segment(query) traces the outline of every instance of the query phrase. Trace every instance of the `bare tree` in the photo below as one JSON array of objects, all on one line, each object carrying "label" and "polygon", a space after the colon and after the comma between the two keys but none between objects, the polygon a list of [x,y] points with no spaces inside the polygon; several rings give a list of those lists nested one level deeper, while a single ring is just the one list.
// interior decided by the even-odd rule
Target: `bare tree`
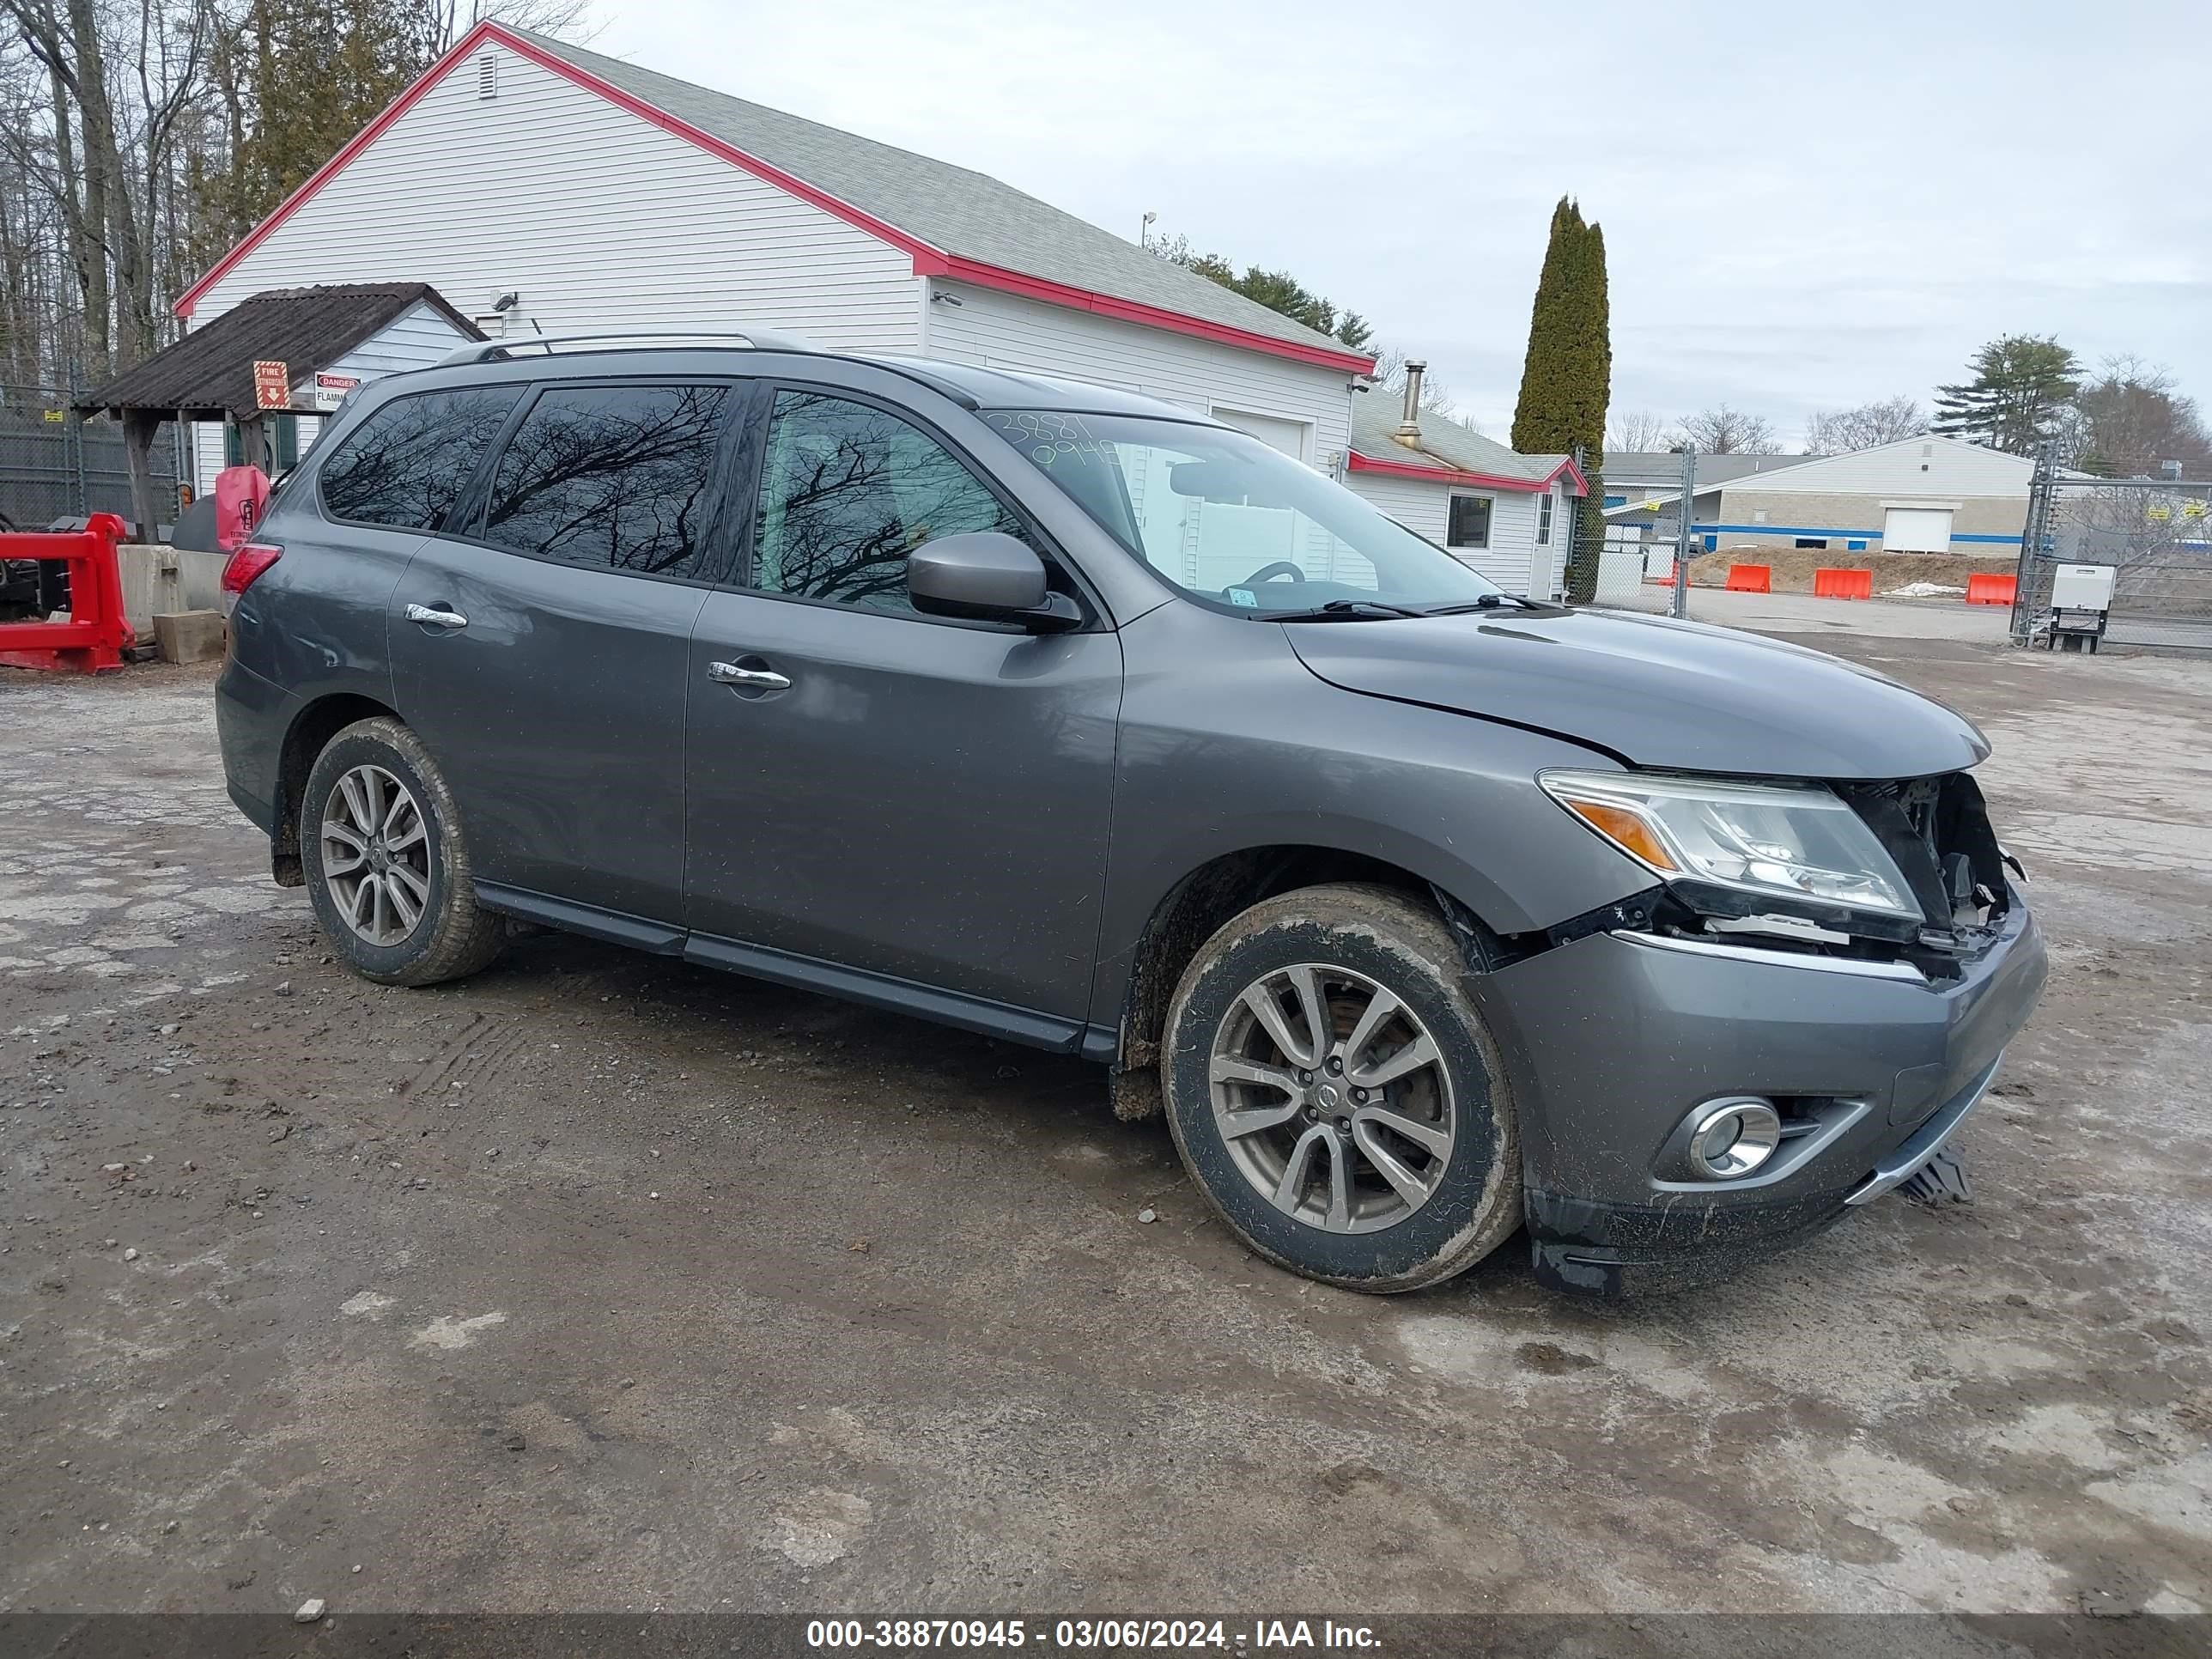
[{"label": "bare tree", "polygon": [[[1378,351],[1373,378],[1376,390],[1370,396],[1388,392],[1395,400],[1402,400],[1408,354],[1393,347]],[[1449,387],[1436,376],[1424,373],[1420,405],[1422,411],[1455,420],[1472,430],[1477,430],[1473,422],[1455,415],[1455,403]]]},{"label": "bare tree", "polygon": [[96,381],[158,349],[173,327],[169,306],[188,281],[354,132],[432,57],[487,16],[573,39],[588,32],[590,0],[0,0],[0,371],[21,380],[59,380],[76,369]]},{"label": "bare tree", "polygon": [[44,75],[47,96],[43,131],[37,126],[9,132],[8,143],[40,180],[58,210],[63,238],[60,250],[73,281],[82,351],[98,372],[105,372],[109,353],[111,313],[107,246],[107,203],[117,167],[112,148],[103,47],[88,0],[0,0],[0,9],[16,27],[19,39]]},{"label": "bare tree", "polygon": [[46,380],[58,346],[58,331],[68,296],[64,234],[51,180],[51,154],[39,139],[51,106],[47,76],[27,53],[0,58],[0,374],[19,385]]},{"label": "bare tree", "polygon": [[1674,441],[1692,444],[1700,453],[1711,454],[1771,454],[1779,453],[1778,439],[1771,423],[1764,417],[1737,410],[1724,403],[1683,418],[1669,438]]},{"label": "bare tree", "polygon": [[590,20],[591,0],[430,0],[429,9],[434,18],[433,46],[438,54],[447,51],[480,21],[495,21],[534,33],[580,42],[592,39],[603,26]]},{"label": "bare tree", "polygon": [[175,180],[176,152],[183,125],[201,97],[211,18],[205,4],[174,6],[160,0],[139,0],[131,59],[137,96],[131,105],[131,126],[122,136],[120,158],[127,162],[111,209],[111,254],[114,265],[120,366],[126,366],[159,349],[161,312],[160,240]]},{"label": "bare tree", "polygon": [[1608,454],[1657,453],[1668,447],[1668,422],[1650,410],[1627,411],[1615,410],[1608,419],[1606,441]]},{"label": "bare tree", "polygon": [[157,349],[164,319],[165,274],[174,271],[167,229],[174,222],[179,139],[196,116],[213,12],[205,0],[0,0],[0,16],[14,25],[17,43],[46,82],[46,98],[37,110],[21,101],[21,76],[10,76],[13,110],[2,145],[11,170],[35,181],[52,205],[60,234],[53,252],[71,273],[74,302],[49,318],[41,355],[78,358],[95,379]]},{"label": "bare tree", "polygon": [[1927,417],[1916,398],[1902,394],[1846,410],[1815,412],[1808,419],[1807,453],[1819,457],[1869,449],[1920,434],[1927,431]]},{"label": "bare tree", "polygon": [[2083,470],[2114,477],[2154,477],[2161,461],[2179,461],[2191,477],[2202,477],[2212,465],[2212,436],[2194,399],[2181,394],[2172,374],[2129,353],[2106,358],[2096,377],[2084,384],[2067,419],[2062,422],[2062,444]]}]

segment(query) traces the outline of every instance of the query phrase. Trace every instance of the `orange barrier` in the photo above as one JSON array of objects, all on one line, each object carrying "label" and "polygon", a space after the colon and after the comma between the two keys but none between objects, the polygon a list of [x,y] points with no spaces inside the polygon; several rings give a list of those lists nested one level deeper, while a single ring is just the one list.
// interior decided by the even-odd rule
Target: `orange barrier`
[{"label": "orange barrier", "polygon": [[1966,604],[2011,606],[2016,602],[2016,574],[1969,574],[1966,597]]},{"label": "orange barrier", "polygon": [[0,533],[0,559],[65,561],[69,563],[70,622],[40,622],[0,625],[0,665],[40,669],[100,672],[121,668],[123,651],[134,642],[135,635],[125,615],[116,548],[124,531],[123,521],[113,514],[94,514],[82,533]]},{"label": "orange barrier", "polygon": [[1765,593],[1771,592],[1771,567],[1765,565],[1731,564],[1725,585],[1726,590]]},{"label": "orange barrier", "polygon": [[1821,567],[1814,571],[1814,596],[1847,599],[1868,599],[1871,598],[1871,570]]}]

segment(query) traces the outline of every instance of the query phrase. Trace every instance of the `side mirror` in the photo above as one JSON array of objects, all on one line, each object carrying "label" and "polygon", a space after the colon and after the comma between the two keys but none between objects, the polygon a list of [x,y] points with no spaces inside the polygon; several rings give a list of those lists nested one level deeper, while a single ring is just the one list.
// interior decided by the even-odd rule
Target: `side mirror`
[{"label": "side mirror", "polygon": [[950,535],[926,543],[908,556],[907,592],[916,611],[927,614],[979,620],[1019,622],[1042,631],[1064,629],[1080,622],[1080,614],[1065,595],[1050,592],[1045,564],[1036,551],[1015,538],[997,531]]}]

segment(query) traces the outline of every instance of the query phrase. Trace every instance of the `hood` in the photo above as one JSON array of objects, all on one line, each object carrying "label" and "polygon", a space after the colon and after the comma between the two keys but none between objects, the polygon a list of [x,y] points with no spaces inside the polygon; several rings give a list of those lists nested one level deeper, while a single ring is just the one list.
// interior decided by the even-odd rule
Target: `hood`
[{"label": "hood", "polygon": [[1620,611],[1524,611],[1504,609],[1444,617],[1282,624],[1298,657],[1319,678],[1347,690],[1453,710],[1540,730],[1608,750],[1639,767],[1709,773],[1841,780],[1889,780],[1948,772],[1973,765],[1989,754],[1989,743],[1966,717],[1883,676],[1820,653],[1729,629]]}]

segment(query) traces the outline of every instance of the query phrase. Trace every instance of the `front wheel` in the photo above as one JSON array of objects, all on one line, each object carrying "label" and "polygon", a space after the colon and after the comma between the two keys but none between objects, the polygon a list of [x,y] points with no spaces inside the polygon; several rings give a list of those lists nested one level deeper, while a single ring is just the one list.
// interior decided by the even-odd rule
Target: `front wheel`
[{"label": "front wheel", "polygon": [[347,966],[365,978],[382,984],[421,986],[473,974],[495,957],[504,939],[501,921],[475,903],[470,863],[450,787],[412,730],[393,718],[374,718],[348,726],[332,737],[311,769],[301,805],[300,842],[306,882],[319,923]]},{"label": "front wheel", "polygon": [[1247,1245],[1279,1265],[1328,1283],[1376,1294],[1411,1291],[1458,1273],[1498,1247],[1522,1220],[1516,1121],[1503,1066],[1482,1018],[1464,991],[1458,945],[1434,910],[1389,889],[1340,884],[1300,890],[1261,903],[1232,920],[1204,945],[1182,976],[1170,1010],[1163,1071],[1170,1127],[1183,1160],[1214,1209]]}]

